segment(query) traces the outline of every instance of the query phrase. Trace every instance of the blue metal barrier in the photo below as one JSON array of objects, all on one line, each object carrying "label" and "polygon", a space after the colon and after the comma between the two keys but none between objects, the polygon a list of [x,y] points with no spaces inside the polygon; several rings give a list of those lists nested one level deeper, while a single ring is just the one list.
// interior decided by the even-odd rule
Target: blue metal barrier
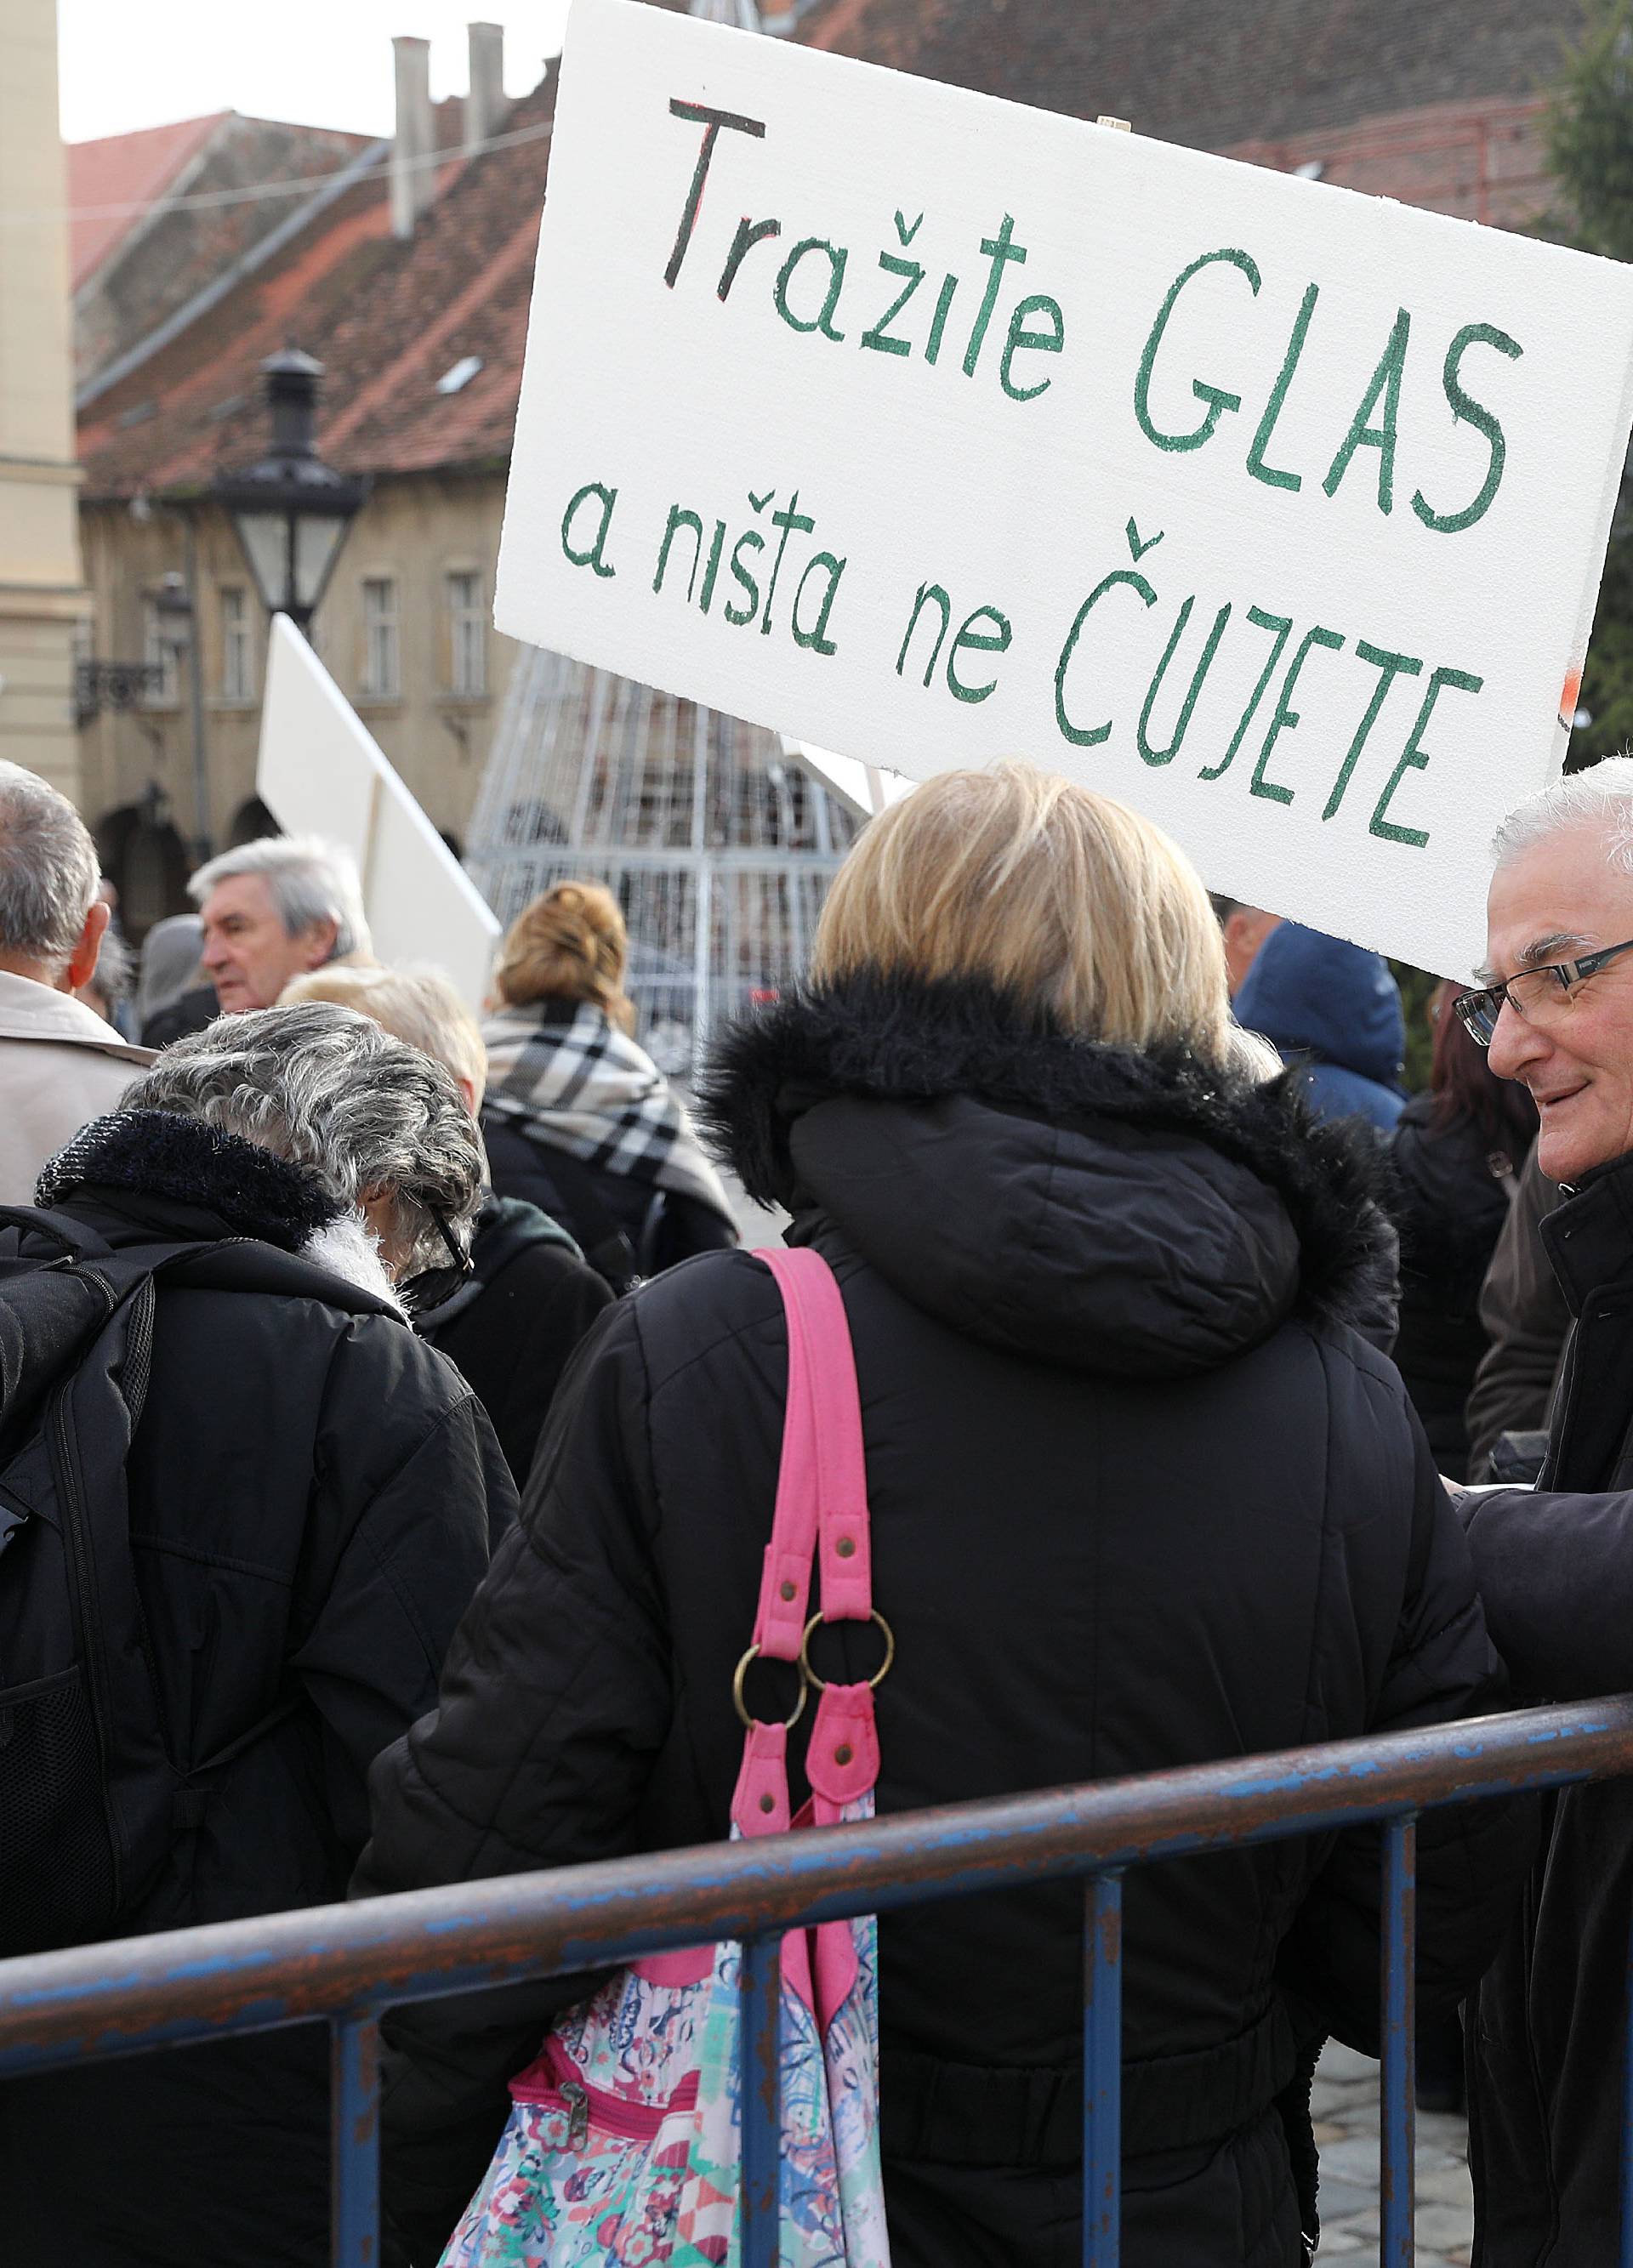
[{"label": "blue metal barrier", "polygon": [[[945,1897],[1086,1874],[1083,2258],[1088,2268],[1116,2268],[1119,2245],[1122,1873],[1131,1866],[1374,1822],[1383,1823],[1381,2262],[1405,2268],[1413,2261],[1413,1992],[1416,1815],[1443,1804],[1633,1773],[1633,1696],[1573,1708],[1550,1708],[803,1833],[507,1878],[87,1947],[0,1963],[0,2078],[327,2017],[332,2038],[333,2268],[372,2268],[378,2258],[378,2018],[390,2006],[521,1980],[599,1969],[714,1940],[744,1942],[743,2268],[776,2268],[778,1939],[788,1928]],[[1624,2198],[1633,2182],[1633,2051],[1625,2076]],[[1633,2202],[1624,2207],[1619,2268],[1633,2268]]]}]

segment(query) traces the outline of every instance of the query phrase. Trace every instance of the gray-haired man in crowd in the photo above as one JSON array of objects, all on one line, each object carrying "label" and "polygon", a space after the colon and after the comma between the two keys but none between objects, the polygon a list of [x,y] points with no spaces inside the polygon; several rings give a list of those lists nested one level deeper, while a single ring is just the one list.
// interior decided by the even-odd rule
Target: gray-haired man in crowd
[{"label": "gray-haired man in crowd", "polygon": [[356,866],[348,851],[319,837],[263,838],[217,856],[194,874],[188,887],[203,921],[202,968],[214,987],[221,1012],[234,1013],[275,1005],[290,979],[335,961],[368,961],[372,947]]},{"label": "gray-haired man in crowd", "polygon": [[[1489,1631],[1521,1699],[1570,1702],[1633,1690],[1633,762],[1623,757],[1563,780],[1512,813],[1497,834],[1489,901],[1486,981],[1457,1006],[1497,1075],[1524,1082],[1540,1108],[1537,1164],[1563,1197],[1540,1231],[1574,1321],[1538,1487],[1467,1495],[1460,1501]],[[1633,1910],[1633,1780],[1566,1788],[1554,1800],[1538,1872],[1510,1943],[1481,1988],[1472,2061],[1472,2138],[1482,2268],[1596,2268],[1620,2257],[1619,2176],[1629,1916]]]},{"label": "gray-haired man in crowd", "polygon": [[99,894],[100,877],[92,840],[70,802],[44,779],[9,762],[0,761],[0,1204],[32,1204],[39,1169],[87,1120],[116,1108],[126,1088],[151,1057],[71,995],[92,976],[111,913]]}]

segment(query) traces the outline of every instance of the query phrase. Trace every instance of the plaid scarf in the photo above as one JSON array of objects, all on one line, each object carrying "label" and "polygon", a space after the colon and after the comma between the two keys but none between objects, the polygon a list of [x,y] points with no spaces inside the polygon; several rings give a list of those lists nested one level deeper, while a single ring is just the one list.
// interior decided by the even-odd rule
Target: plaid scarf
[{"label": "plaid scarf", "polygon": [[490,1081],[486,1105],[502,1118],[514,1118],[539,1140],[562,1150],[593,1168],[614,1172],[702,1203],[730,1220],[730,1200],[684,1109],[647,1055],[595,1005],[551,1000],[502,1010],[484,1025]]}]

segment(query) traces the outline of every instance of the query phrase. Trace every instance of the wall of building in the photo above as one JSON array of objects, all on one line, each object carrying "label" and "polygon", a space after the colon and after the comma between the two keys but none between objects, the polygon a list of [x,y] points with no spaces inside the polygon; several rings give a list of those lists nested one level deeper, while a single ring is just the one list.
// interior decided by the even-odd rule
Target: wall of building
[{"label": "wall of building", "polygon": [[57,130],[55,0],[8,0],[0,15],[0,210],[41,217],[0,229],[0,755],[43,773],[72,795],[78,789],[78,756],[71,704],[76,625],[84,612],[76,512],[78,475],[72,422],[65,167]]},{"label": "wall of building", "polygon": [[[490,621],[505,479],[500,473],[421,475],[381,480],[348,538],[314,627],[319,655],[436,825],[463,842],[516,647],[492,630]],[[203,825],[196,807],[188,656],[179,657],[162,687],[122,707],[108,699],[80,725],[86,815],[117,838],[143,814],[151,826],[222,845],[253,798],[269,623],[226,516],[207,502],[137,508],[122,500],[88,502],[83,512],[86,572],[93,597],[95,652],[98,662],[139,664],[151,659],[152,600],[168,574],[186,574],[189,517],[195,545],[206,795]],[[456,689],[454,613],[456,578],[475,578],[481,617],[477,649],[486,690]],[[390,586],[395,595],[395,689],[370,683],[369,585]],[[248,630],[249,674],[241,690],[229,682],[228,618],[233,594],[240,593]]]}]

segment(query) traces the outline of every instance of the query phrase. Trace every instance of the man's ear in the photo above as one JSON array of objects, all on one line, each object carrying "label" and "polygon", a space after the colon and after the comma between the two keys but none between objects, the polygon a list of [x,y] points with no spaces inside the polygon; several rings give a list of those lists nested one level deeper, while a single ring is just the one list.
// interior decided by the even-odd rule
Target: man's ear
[{"label": "man's ear", "polygon": [[93,976],[101,943],[111,919],[111,910],[107,902],[99,898],[93,902],[88,911],[78,939],[70,955],[58,986],[63,991],[71,992],[85,985]]},{"label": "man's ear", "polygon": [[304,956],[303,964],[306,970],[312,971],[327,965],[333,958],[338,937],[338,923],[331,917],[325,917],[314,922],[299,934]]}]

